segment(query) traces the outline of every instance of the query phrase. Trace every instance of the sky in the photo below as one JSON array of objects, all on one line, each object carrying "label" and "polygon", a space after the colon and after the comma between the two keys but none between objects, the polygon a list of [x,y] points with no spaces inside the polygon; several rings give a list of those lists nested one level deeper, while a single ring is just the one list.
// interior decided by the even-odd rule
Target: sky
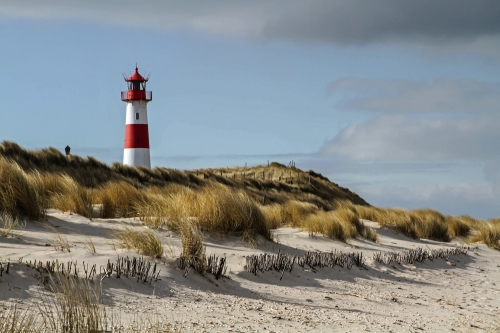
[{"label": "sky", "polygon": [[500,2],[496,0],[432,0],[410,1],[388,0],[314,0],[192,1],[0,0],[0,115],[0,141],[13,141],[28,149],[71,146],[73,154],[95,157],[109,164],[122,161],[126,104],[120,100],[120,92],[127,89],[122,75],[130,74],[137,65],[142,74],[151,74],[147,89],[154,93],[148,111],[152,166],[183,169],[256,165],[276,161],[286,165],[293,160],[298,168],[322,173],[332,181],[357,193],[372,205],[383,207],[430,208],[452,215],[466,214],[485,219],[500,216],[500,113]]}]

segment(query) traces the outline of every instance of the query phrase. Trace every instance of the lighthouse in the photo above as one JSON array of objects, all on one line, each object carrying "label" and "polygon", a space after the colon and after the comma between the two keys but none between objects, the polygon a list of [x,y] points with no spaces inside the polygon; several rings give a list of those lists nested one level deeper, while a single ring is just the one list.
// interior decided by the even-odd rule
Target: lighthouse
[{"label": "lighthouse", "polygon": [[123,164],[131,166],[141,166],[150,168],[150,152],[148,128],[147,103],[152,100],[152,91],[146,91],[146,83],[149,79],[149,76],[145,78],[139,73],[136,65],[135,72],[129,77],[124,77],[129,89],[121,92],[121,97],[122,101],[126,102],[126,123],[125,128],[124,151]]}]

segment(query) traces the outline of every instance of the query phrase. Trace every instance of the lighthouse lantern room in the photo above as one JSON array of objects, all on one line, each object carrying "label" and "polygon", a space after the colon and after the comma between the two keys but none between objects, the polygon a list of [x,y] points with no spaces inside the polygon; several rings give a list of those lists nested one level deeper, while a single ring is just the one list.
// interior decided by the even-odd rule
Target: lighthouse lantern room
[{"label": "lighthouse lantern room", "polygon": [[123,164],[131,166],[141,166],[150,168],[150,153],[148,127],[147,107],[147,103],[152,100],[152,91],[146,91],[146,84],[150,77],[143,77],[138,71],[137,65],[135,71],[130,77],[124,77],[129,89],[121,92],[121,97],[122,101],[126,102],[126,120]]}]

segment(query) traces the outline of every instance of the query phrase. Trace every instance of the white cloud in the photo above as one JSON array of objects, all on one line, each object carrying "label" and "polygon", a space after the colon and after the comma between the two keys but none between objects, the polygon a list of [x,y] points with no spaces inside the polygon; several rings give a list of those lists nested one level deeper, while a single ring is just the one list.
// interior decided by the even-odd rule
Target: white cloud
[{"label": "white cloud", "polygon": [[[497,199],[500,194],[500,132],[500,117],[497,111],[500,104],[500,85],[470,80],[455,80],[443,78],[428,82],[419,82],[406,80],[384,81],[363,80],[356,78],[345,78],[333,82],[328,89],[346,98],[337,107],[374,112],[376,116],[369,120],[347,126],[331,140],[327,141],[320,150],[320,156],[326,159],[336,159],[343,158],[366,167],[372,166],[376,173],[365,172],[357,178],[372,180],[348,185],[370,203],[379,206],[399,206],[407,208],[430,207],[451,214],[467,214],[487,218],[500,215]],[[380,167],[386,167],[386,173],[383,177]]]},{"label": "white cloud", "polygon": [[348,126],[343,130],[332,140],[325,143],[321,150],[322,156],[341,156],[359,160],[408,161],[482,160],[491,160],[493,156],[500,156],[500,152],[497,148],[500,141],[500,134],[498,130],[500,123],[498,117],[468,118],[450,118],[422,119],[401,115],[388,116],[384,115],[362,123]]},{"label": "white cloud", "polygon": [[422,82],[406,80],[383,81],[365,80],[354,78],[344,78],[333,82],[328,89],[333,92],[343,91],[349,96],[340,103],[340,107],[357,110],[372,111],[379,114],[374,118],[357,124],[347,126],[334,138],[323,145],[319,153],[325,157],[339,156],[359,161],[426,162],[465,161],[483,163],[487,178],[495,178],[500,168],[500,151],[497,144],[500,140],[500,118],[497,111],[500,105],[500,85],[472,80],[455,80],[448,78],[442,78],[429,82]]},{"label": "white cloud", "polygon": [[496,113],[500,105],[500,84],[467,79],[456,80],[449,78],[439,78],[428,82],[405,80],[365,80],[353,77],[337,79],[329,85],[328,90],[332,93],[349,94],[347,98],[336,107],[344,109],[370,111],[382,113],[437,113],[441,112],[462,113]]}]

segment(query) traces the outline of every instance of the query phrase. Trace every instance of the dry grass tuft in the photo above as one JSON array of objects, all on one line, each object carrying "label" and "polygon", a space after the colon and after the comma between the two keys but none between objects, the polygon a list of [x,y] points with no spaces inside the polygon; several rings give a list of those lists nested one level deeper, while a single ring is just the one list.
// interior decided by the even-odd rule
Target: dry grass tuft
[{"label": "dry grass tuft", "polygon": [[84,236],[83,244],[86,250],[90,253],[95,254],[96,252],[95,244],[94,243],[91,237],[87,236]]},{"label": "dry grass tuft", "polygon": [[156,258],[161,258],[164,252],[163,246],[158,236],[154,231],[147,229],[133,228],[129,227],[125,227],[118,231],[113,234],[114,238],[118,241],[120,246],[129,250],[131,249],[135,249],[142,254],[148,256]]},{"label": "dry grass tuft", "polygon": [[78,333],[114,332],[116,327],[120,333],[134,333],[138,332],[151,333],[162,333],[181,332],[169,323],[164,321],[158,316],[145,316],[142,312],[124,320],[120,314],[114,313],[102,302],[102,291],[98,285],[94,285],[84,279],[74,279],[54,274],[49,276],[49,282],[47,286],[53,293],[40,291],[40,301],[28,300],[27,305],[21,308],[16,305],[7,306],[0,313],[0,332],[11,333],[28,333],[51,332]]},{"label": "dry grass tuft", "polygon": [[378,242],[378,235],[375,229],[371,227],[365,226],[361,236],[364,238],[365,238],[374,242]]},{"label": "dry grass tuft", "polygon": [[189,209],[190,201],[196,199],[195,190],[175,184],[162,188],[153,188],[147,191],[143,197],[134,205],[134,209],[137,213],[141,221],[154,228],[166,228],[175,231],[180,231],[180,225],[182,220],[189,216]]},{"label": "dry grass tuft", "polygon": [[46,319],[45,324],[54,332],[97,332],[106,328],[106,323],[107,319],[105,306],[102,304],[101,291],[98,286],[92,286],[89,280],[68,278],[57,274],[51,275],[50,287],[55,293],[54,298],[45,297],[45,299],[39,307],[42,317]]},{"label": "dry grass tuft", "polygon": [[45,216],[46,204],[43,194],[41,177],[39,172],[26,173],[18,164],[13,161],[0,157],[0,212],[4,212],[13,217],[17,217],[26,216],[31,219],[36,220],[40,220]]},{"label": "dry grass tuft", "polygon": [[13,234],[15,229],[20,225],[19,220],[18,218],[14,218],[8,214],[7,213],[4,213],[0,214],[0,236],[4,237],[8,237],[11,233]]},{"label": "dry grass tuft", "polygon": [[237,190],[218,184],[210,184],[198,190],[191,189],[186,187],[177,185],[168,187],[166,189],[153,191],[135,207],[141,219],[147,224],[153,227],[165,227],[175,231],[180,231],[185,220],[191,219],[200,230],[210,232],[240,236],[250,242],[255,242],[259,234],[271,240],[271,232],[264,216],[257,203],[243,190]]},{"label": "dry grass tuft", "polygon": [[320,211],[315,214],[309,215],[301,226],[311,234],[316,233],[320,233],[325,237],[333,239],[337,239],[345,242],[352,238],[361,237],[366,238],[375,242],[378,240],[378,235],[374,229],[366,226],[359,219],[355,213],[347,209],[339,209],[329,212]]},{"label": "dry grass tuft", "polygon": [[458,237],[464,237],[464,238],[469,236],[472,229],[467,220],[466,220],[461,217],[449,216],[447,216],[446,219],[448,226],[449,234],[452,239]]},{"label": "dry grass tuft", "polygon": [[185,269],[182,266],[191,265],[198,273],[204,274],[206,267],[206,261],[205,246],[203,243],[203,235],[197,226],[190,222],[186,221],[182,226],[180,230],[181,234],[182,250],[180,257],[182,265],[181,265],[181,269]]},{"label": "dry grass tuft", "polygon": [[121,182],[109,182],[101,186],[96,190],[95,197],[95,203],[99,203],[102,204],[101,213],[101,218],[131,217],[133,217],[136,213],[134,206],[144,195],[137,189],[133,186],[123,181]]},{"label": "dry grass tuft", "polygon": [[65,252],[63,251],[71,252],[69,243],[66,237],[58,232],[57,229],[52,226],[48,225],[44,226],[55,234],[55,235],[51,242],[52,245],[56,251],[60,251]]},{"label": "dry grass tuft", "polygon": [[42,332],[43,326],[40,322],[39,317],[35,312],[27,310],[21,310],[17,308],[17,305],[13,305],[5,309],[4,308],[0,314],[0,331],[8,333],[35,333]]},{"label": "dry grass tuft", "polygon": [[124,333],[142,332],[149,333],[164,333],[179,332],[179,330],[172,327],[170,323],[162,321],[157,315],[152,317],[137,313],[132,317],[124,320],[120,314],[113,313],[102,301],[102,293],[99,285],[93,285],[85,279],[74,279],[54,274],[49,276],[47,287],[51,292],[39,291],[41,301],[28,300],[27,307],[19,309],[17,305],[12,305],[0,313],[0,331],[8,333],[36,333],[43,332],[66,333],[82,333],[118,331]]},{"label": "dry grass tuft", "polygon": [[318,212],[318,207],[313,204],[294,200],[290,200],[282,204],[274,204],[260,207],[271,229],[275,229],[287,224],[292,227],[301,227],[305,219],[310,215]]},{"label": "dry grass tuft", "polygon": [[473,242],[481,242],[487,245],[488,247],[500,250],[500,223],[498,223],[498,220],[491,220],[484,223],[477,228],[475,234],[471,236],[470,241]]},{"label": "dry grass tuft", "polygon": [[449,227],[446,218],[439,212],[429,209],[410,210],[400,209],[381,209],[373,207],[355,205],[349,202],[337,202],[337,209],[347,209],[356,214],[359,218],[373,221],[378,223],[383,226],[396,230],[412,238],[423,238],[441,241],[450,241]]},{"label": "dry grass tuft", "polygon": [[285,224],[284,220],[282,216],[282,205],[278,204],[271,204],[273,205],[260,206],[261,211],[263,214],[265,218],[267,225],[269,229],[276,229],[284,225]]},{"label": "dry grass tuft", "polygon": [[74,179],[67,175],[58,176],[58,185],[53,187],[57,188],[57,192],[53,193],[50,199],[50,205],[54,208],[60,209],[62,211],[70,211],[88,218],[92,219],[93,204],[92,190],[84,187],[77,183]]},{"label": "dry grass tuft", "polygon": [[262,235],[267,239],[271,239],[271,234],[266,222],[264,216],[255,201],[242,190],[233,190],[218,184],[214,184],[209,186],[204,187],[198,195],[195,205],[191,215],[196,217],[198,227],[202,230],[219,233],[240,235],[248,241],[255,241],[258,234]]},{"label": "dry grass tuft", "polygon": [[107,317],[105,306],[102,304],[101,291],[98,287],[93,287],[88,280],[69,278],[57,274],[49,275],[49,280],[46,286],[52,293],[40,291],[41,302],[31,301],[30,305],[20,310],[15,304],[0,314],[0,332],[17,333],[60,332],[76,333],[104,332],[110,318]]},{"label": "dry grass tuft", "polygon": [[457,237],[461,237],[465,238],[467,242],[481,242],[492,248],[500,250],[500,219],[492,219],[487,222],[467,216],[444,216],[439,212],[429,209],[412,210],[396,209],[381,209],[373,207],[360,206],[347,202],[338,202],[336,206],[340,209],[347,209],[356,214],[362,219],[374,221],[382,225],[396,230],[412,238],[424,238],[442,241],[448,241],[453,238]]}]

